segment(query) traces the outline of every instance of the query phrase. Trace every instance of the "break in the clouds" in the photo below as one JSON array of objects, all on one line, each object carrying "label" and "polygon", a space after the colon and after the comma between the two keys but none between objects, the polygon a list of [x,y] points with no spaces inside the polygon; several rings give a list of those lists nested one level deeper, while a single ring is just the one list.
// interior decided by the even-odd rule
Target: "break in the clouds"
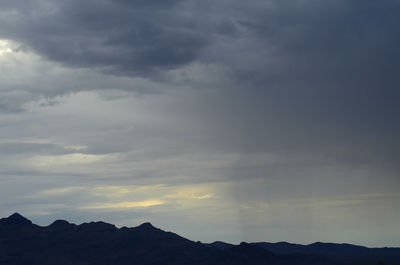
[{"label": "break in the clouds", "polygon": [[0,213],[4,215],[17,210],[42,223],[50,222],[52,218],[63,218],[78,222],[99,219],[130,226],[146,220],[195,239],[241,241],[336,241],[375,245],[399,245],[396,226],[400,219],[399,202],[399,99],[399,1],[342,0],[332,1],[299,0],[293,1],[178,1],[104,0],[94,1],[58,0],[0,1],[0,162],[1,196]]}]

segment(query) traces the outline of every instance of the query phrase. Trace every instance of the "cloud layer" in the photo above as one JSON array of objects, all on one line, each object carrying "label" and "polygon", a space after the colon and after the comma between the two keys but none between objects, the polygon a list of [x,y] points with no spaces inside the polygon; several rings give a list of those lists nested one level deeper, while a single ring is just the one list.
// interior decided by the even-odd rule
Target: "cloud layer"
[{"label": "cloud layer", "polygon": [[[220,1],[170,0],[159,1],[93,0],[39,0],[25,1],[16,0],[0,2],[0,164],[1,196],[0,213],[7,215],[9,209],[25,211],[44,224],[55,217],[86,221],[90,219],[104,219],[126,226],[148,219],[162,227],[206,240],[216,235],[207,223],[212,223],[220,233],[216,239],[239,240],[268,240],[270,234],[276,240],[307,242],[314,240],[349,241],[363,244],[398,245],[399,235],[393,232],[400,218],[398,209],[400,130],[398,121],[399,77],[399,1],[345,0],[329,1],[303,0],[287,1],[275,0],[246,2],[235,0]],[[123,185],[130,191],[118,197]],[[148,195],[131,187],[147,189]],[[359,226],[360,220],[366,220],[365,226]]]}]

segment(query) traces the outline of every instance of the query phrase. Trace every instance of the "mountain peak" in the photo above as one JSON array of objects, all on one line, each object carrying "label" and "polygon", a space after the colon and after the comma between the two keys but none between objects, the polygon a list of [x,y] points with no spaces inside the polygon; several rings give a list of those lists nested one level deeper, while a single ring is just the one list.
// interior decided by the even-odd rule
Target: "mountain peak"
[{"label": "mountain peak", "polygon": [[32,222],[18,213],[14,213],[7,218],[0,219],[0,225],[13,226],[27,226],[32,225]]},{"label": "mountain peak", "polygon": [[69,228],[73,226],[74,225],[68,222],[69,221],[61,220],[57,220],[55,221],[49,226],[50,228],[59,229],[65,229]]},{"label": "mountain peak", "polygon": [[136,229],[140,231],[157,231],[161,230],[155,227],[149,222],[146,222],[140,225],[135,228]]},{"label": "mountain peak", "polygon": [[65,220],[60,220],[60,219],[55,221],[50,225],[58,225],[56,226],[61,225],[70,225],[70,223],[69,222]]},{"label": "mountain peak", "polygon": [[101,221],[99,221],[97,222],[83,223],[78,226],[79,228],[79,229],[95,231],[103,231],[110,230],[114,230],[117,228],[112,224],[111,224]]},{"label": "mountain peak", "polygon": [[146,222],[142,224],[137,227],[142,228],[148,229],[151,228],[155,228],[150,222]]},{"label": "mountain peak", "polygon": [[234,246],[235,245],[224,242],[220,241],[216,241],[214,242],[209,244],[209,245],[218,249],[222,250],[230,248]]}]

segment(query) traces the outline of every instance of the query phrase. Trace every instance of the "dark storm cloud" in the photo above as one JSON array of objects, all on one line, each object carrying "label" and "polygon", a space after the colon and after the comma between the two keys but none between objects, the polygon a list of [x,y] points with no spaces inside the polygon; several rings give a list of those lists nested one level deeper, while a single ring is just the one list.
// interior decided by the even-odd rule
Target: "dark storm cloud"
[{"label": "dark storm cloud", "polygon": [[[398,14],[400,1],[345,0],[320,2],[315,0],[297,1],[259,1],[245,2],[233,0],[216,3],[209,1],[136,1],[114,0],[88,1],[37,1],[31,1],[28,8],[20,1],[2,2],[0,35],[22,42],[47,58],[74,67],[100,68],[117,75],[150,76],[173,69],[180,69],[185,73],[185,66],[195,62],[222,65],[227,70],[231,83],[223,85],[209,84],[217,88],[213,98],[206,97],[199,107],[201,113],[214,120],[210,127],[215,135],[221,130],[226,146],[254,152],[285,150],[313,150],[317,153],[327,150],[349,150],[349,156],[375,157],[369,154],[376,151],[386,158],[397,159],[398,142],[396,135],[400,129],[397,120],[399,113],[397,101],[400,96],[397,87],[400,79],[397,73],[400,57],[398,47],[400,43]],[[69,89],[74,91],[89,90],[87,86],[74,85],[63,88],[63,93]],[[192,80],[188,78],[186,85],[193,86]]]},{"label": "dark storm cloud", "polygon": [[170,69],[181,68],[192,62],[209,62],[224,65],[230,69],[231,76],[239,87],[252,87],[262,91],[268,97],[274,97],[278,101],[288,101],[288,97],[296,97],[294,108],[325,101],[329,107],[342,100],[340,109],[348,112],[350,108],[359,112],[373,99],[374,103],[389,112],[395,98],[399,96],[395,85],[399,82],[396,71],[400,55],[398,51],[399,37],[398,1],[336,1],[320,2],[312,0],[302,1],[266,1],[244,2],[232,0],[218,3],[174,0],[166,1],[137,1],[115,0],[87,1],[57,1],[35,0],[27,4],[20,1],[4,1],[2,5],[0,35],[19,41],[49,59],[74,67],[99,68],[117,75],[140,76],[148,77]]},{"label": "dark storm cloud", "polygon": [[12,4],[9,11],[2,12],[1,18],[2,26],[0,32],[3,37],[14,39],[23,43],[47,58],[68,65],[76,67],[98,67],[118,74],[135,75],[139,73],[143,75],[154,74],[160,70],[174,68],[195,60],[201,49],[209,41],[203,32],[197,30],[193,19],[189,18],[183,19],[180,13],[179,1],[157,1],[150,3],[146,1],[120,1],[103,0],[97,1],[35,1],[37,5],[28,11],[22,5]]},{"label": "dark storm cloud", "polygon": [[396,71],[400,57],[397,47],[400,41],[398,33],[400,29],[398,14],[400,4],[396,1],[359,1],[355,0],[345,1],[328,1],[322,2],[310,1],[268,1],[249,4],[236,4],[233,8],[236,12],[236,24],[241,30],[241,36],[245,37],[241,42],[237,37],[232,39],[232,45],[225,45],[226,49],[217,49],[211,55],[210,60],[226,61],[234,69],[233,75],[242,85],[250,83],[264,89],[275,90],[276,97],[288,94],[299,97],[321,96],[335,97],[348,95],[353,98],[358,96],[361,100],[381,93],[377,87],[384,88],[387,93],[398,95],[395,88],[398,81]]},{"label": "dark storm cloud", "polygon": [[125,5],[126,7],[133,8],[163,8],[170,7],[182,1],[183,0],[156,0],[152,1],[140,0],[132,0],[134,1],[128,0],[112,0],[113,2]]},{"label": "dark storm cloud", "polygon": [[256,82],[260,85],[272,87],[278,83],[281,91],[285,85],[296,84],[301,89],[335,80],[334,84],[323,84],[326,90],[339,90],[346,86],[368,87],[379,85],[393,85],[395,68],[400,55],[397,48],[399,25],[397,16],[399,8],[398,1],[336,1],[320,2],[312,0],[304,1],[259,1],[243,3],[235,0],[218,3],[174,0],[164,1],[128,1],[124,0],[78,1],[56,1],[36,0],[27,4],[17,1],[1,3],[4,11],[0,17],[2,24],[0,32],[3,36],[21,41],[47,58],[75,67],[98,67],[119,75],[147,75],[183,66],[191,62],[204,60],[227,65],[233,69],[233,75],[239,83]]},{"label": "dark storm cloud", "polygon": [[398,73],[400,55],[398,47],[400,43],[400,26],[398,15],[400,2],[396,1],[350,1],[275,1],[255,2],[251,4],[235,2],[231,9],[236,18],[235,22],[240,31],[240,36],[246,38],[231,37],[231,44],[220,44],[209,48],[209,60],[223,61],[230,66],[237,88],[230,92],[224,91],[225,99],[220,103],[213,102],[209,113],[220,110],[222,123],[229,127],[231,139],[227,145],[239,145],[242,150],[262,152],[266,150],[284,152],[314,153],[318,156],[327,152],[330,159],[339,160],[341,164],[346,160],[365,163],[378,161],[395,165],[399,158],[399,143],[397,135],[400,129],[397,120],[399,114],[398,101],[400,93],[397,87],[400,81]]}]

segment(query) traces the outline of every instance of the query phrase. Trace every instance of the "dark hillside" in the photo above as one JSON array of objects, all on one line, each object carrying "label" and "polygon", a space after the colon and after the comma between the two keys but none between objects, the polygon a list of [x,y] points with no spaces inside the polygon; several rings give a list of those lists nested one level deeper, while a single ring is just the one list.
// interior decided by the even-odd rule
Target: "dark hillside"
[{"label": "dark hillside", "polygon": [[[162,265],[249,265],[337,265],[346,264],[344,257],[350,257],[353,264],[365,265],[370,263],[362,263],[366,257],[372,258],[389,257],[386,252],[391,253],[393,259],[386,259],[394,264],[399,264],[400,258],[399,249],[371,249],[349,245],[343,246],[335,244],[329,245],[318,243],[307,246],[295,245],[287,243],[283,244],[258,243],[234,245],[221,242],[216,242],[209,244],[191,241],[171,232],[166,232],[153,226],[149,223],[145,223],[137,227],[131,228],[124,227],[120,229],[111,224],[100,222],[93,222],[76,225],[63,220],[58,220],[46,227],[41,227],[34,224],[29,220],[16,213],[7,218],[0,219],[0,264],[5,265],[129,265]],[[336,258],[336,254],[341,258]]]}]

